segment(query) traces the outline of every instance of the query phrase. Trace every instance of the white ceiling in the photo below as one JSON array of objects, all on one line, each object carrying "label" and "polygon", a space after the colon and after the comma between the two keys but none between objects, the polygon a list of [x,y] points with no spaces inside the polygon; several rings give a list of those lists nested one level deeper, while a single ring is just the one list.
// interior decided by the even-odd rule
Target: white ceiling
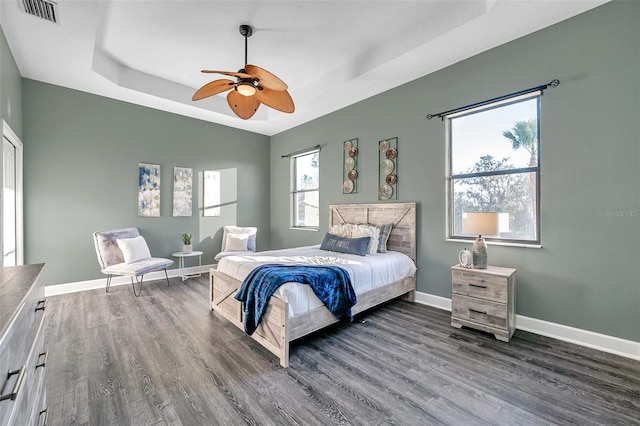
[{"label": "white ceiling", "polygon": [[[273,135],[440,69],[476,54],[576,15],[604,3],[609,0],[505,0],[341,1],[199,0],[94,1],[58,0],[59,25],[23,13],[19,0],[0,0],[0,22],[20,72],[23,77],[267,135]],[[287,83],[296,106],[294,114],[287,114],[262,106],[251,120],[236,118],[226,103],[225,93],[197,102],[190,101],[194,91],[207,82],[223,76],[199,73],[201,69],[236,71],[244,65],[244,39],[238,32],[239,24],[251,24],[255,32],[248,42],[248,62],[269,70]]]}]

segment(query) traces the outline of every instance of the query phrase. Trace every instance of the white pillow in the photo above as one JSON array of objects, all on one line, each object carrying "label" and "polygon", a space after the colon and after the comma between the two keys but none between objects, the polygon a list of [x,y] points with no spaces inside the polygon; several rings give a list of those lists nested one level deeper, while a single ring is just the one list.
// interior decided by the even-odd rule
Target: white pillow
[{"label": "white pillow", "polygon": [[247,250],[256,252],[256,241],[257,227],[247,227],[227,226],[223,226],[223,235],[222,240],[221,251],[225,251],[227,236],[231,234],[238,236],[239,235],[248,235]]},{"label": "white pillow", "polygon": [[224,249],[225,252],[234,251],[247,251],[248,249],[247,244],[248,246],[249,236],[247,235],[242,235],[228,234],[226,240],[226,245]]},{"label": "white pillow", "polygon": [[117,239],[116,241],[123,255],[125,263],[132,263],[151,258],[150,252],[145,240],[142,236],[138,236],[138,237],[126,239]]},{"label": "white pillow", "polygon": [[345,224],[335,225],[330,228],[329,233],[342,237],[353,238],[370,237],[370,241],[367,250],[367,254],[373,254],[377,253],[379,242],[380,230],[374,226],[363,224],[360,225],[356,224],[350,224]]}]

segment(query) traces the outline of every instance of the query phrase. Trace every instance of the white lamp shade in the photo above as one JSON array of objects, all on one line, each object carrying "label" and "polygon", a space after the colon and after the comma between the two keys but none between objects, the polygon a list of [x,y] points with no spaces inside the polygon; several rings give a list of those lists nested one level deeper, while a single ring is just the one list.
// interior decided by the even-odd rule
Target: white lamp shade
[{"label": "white lamp shade", "polygon": [[499,214],[492,212],[471,212],[462,214],[462,234],[469,235],[482,235],[489,236],[498,234],[499,226]]}]

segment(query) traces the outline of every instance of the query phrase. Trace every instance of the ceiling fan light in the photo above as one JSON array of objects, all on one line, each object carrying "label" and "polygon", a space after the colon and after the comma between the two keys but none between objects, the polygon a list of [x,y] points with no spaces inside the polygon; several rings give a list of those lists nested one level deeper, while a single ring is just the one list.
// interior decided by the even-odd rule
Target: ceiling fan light
[{"label": "ceiling fan light", "polygon": [[256,92],[256,88],[252,85],[248,83],[239,83],[236,89],[238,93],[244,96],[253,96]]}]

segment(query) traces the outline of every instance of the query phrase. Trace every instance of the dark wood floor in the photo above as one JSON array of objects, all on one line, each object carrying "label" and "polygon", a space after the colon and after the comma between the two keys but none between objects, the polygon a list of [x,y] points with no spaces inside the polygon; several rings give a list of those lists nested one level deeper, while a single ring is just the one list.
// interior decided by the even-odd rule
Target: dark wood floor
[{"label": "dark wood floor", "polygon": [[293,344],[289,369],[280,369],[277,359],[207,307],[207,277],[184,282],[174,278],[169,288],[164,280],[145,284],[141,298],[133,297],[130,286],[113,287],[109,294],[99,290],[52,297],[47,307],[47,397],[50,425],[157,425],[308,424],[406,425],[427,424],[473,425],[478,424],[529,425],[552,424],[640,425],[640,362],[520,331],[506,345],[483,333],[449,326],[449,312],[403,301],[393,302],[361,316],[352,324],[339,325]]}]

